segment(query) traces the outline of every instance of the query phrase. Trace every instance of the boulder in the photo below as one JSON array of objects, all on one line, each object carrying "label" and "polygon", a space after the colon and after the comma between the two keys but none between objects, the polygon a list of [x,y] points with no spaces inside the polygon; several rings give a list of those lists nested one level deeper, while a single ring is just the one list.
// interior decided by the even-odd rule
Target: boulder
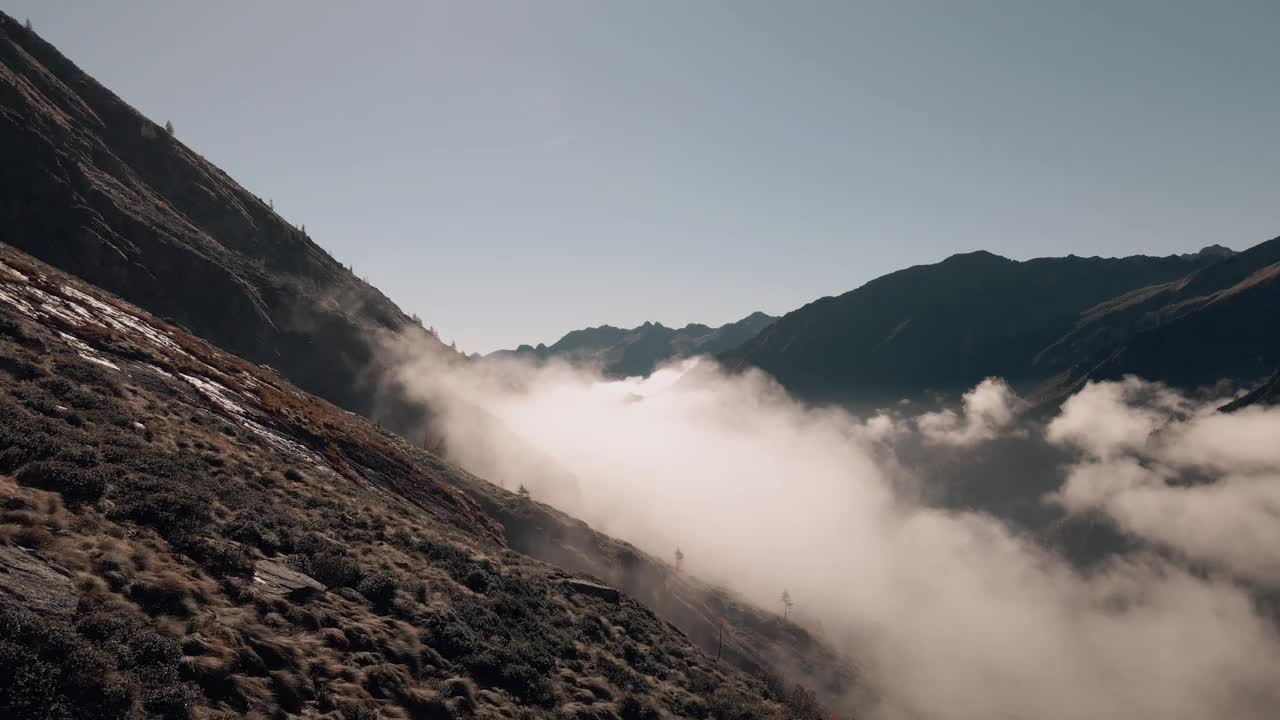
[{"label": "boulder", "polygon": [[561,581],[564,585],[577,592],[597,597],[611,603],[616,604],[620,602],[620,593],[617,589],[582,579],[575,578],[571,578]]},{"label": "boulder", "polygon": [[292,569],[278,562],[264,559],[256,562],[253,577],[254,586],[269,594],[287,597],[294,600],[302,600],[325,590],[324,586],[310,576]]},{"label": "boulder", "polygon": [[49,563],[30,551],[14,546],[0,546],[0,605],[11,604],[45,615],[70,615],[74,610],[77,600],[77,594],[71,580],[64,570]]}]

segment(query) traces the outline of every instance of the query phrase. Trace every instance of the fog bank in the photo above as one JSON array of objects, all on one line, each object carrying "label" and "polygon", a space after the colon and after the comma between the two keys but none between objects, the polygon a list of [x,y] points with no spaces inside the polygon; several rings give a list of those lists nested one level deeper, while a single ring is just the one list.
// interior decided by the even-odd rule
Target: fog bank
[{"label": "fog bank", "polygon": [[[914,479],[894,448],[908,437],[959,449],[1029,429],[1017,419],[1023,403],[1002,381],[988,380],[967,394],[958,408],[911,418],[891,411],[868,417],[800,404],[759,372],[728,376],[709,361],[692,360],[660,369],[647,378],[609,380],[558,363],[537,368],[510,363],[443,366],[417,347],[388,347],[405,387],[440,411],[449,455],[467,468],[507,487],[526,486],[532,495],[663,558],[682,548],[687,571],[734,589],[763,607],[778,609],[779,592],[790,590],[800,622],[822,626],[824,635],[855,659],[884,702],[863,711],[880,718],[1048,718],[1052,719],[1270,717],[1280,705],[1280,635],[1259,611],[1244,583],[1276,581],[1279,413],[1259,411],[1224,417],[1173,392],[1137,381],[1089,386],[1068,401],[1048,428],[1046,440],[1074,451],[1059,491],[1045,500],[1073,513],[1095,513],[1163,551],[1130,553],[1085,574],[990,514],[934,508],[918,502]],[[1202,485],[1176,485],[1192,469]]]}]

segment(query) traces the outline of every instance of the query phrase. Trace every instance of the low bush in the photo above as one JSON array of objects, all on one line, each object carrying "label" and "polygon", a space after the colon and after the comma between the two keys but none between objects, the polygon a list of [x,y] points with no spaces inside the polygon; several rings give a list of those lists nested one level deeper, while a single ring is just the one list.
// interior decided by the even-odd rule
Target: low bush
[{"label": "low bush", "polygon": [[382,609],[389,608],[395,599],[399,586],[399,582],[392,574],[381,572],[363,578],[356,587],[357,591],[366,598],[376,607]]},{"label": "low bush", "polygon": [[338,549],[325,549],[320,551],[306,554],[300,562],[301,570],[329,588],[354,587],[361,581],[361,572],[358,564],[346,551]]},{"label": "low bush", "polygon": [[17,473],[16,478],[23,485],[61,493],[67,504],[95,502],[102,497],[106,489],[106,483],[101,474],[64,462],[53,462],[41,461],[28,464]]}]

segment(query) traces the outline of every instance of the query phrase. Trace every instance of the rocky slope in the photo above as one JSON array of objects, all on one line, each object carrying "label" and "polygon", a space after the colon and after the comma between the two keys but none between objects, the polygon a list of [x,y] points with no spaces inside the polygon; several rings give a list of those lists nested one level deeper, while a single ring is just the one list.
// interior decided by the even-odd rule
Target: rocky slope
[{"label": "rocky slope", "polygon": [[380,292],[359,279],[256,196],[94,80],[37,35],[0,12],[0,178],[0,239],[178,324],[231,353],[275,368],[303,389],[367,416],[377,410],[406,427],[420,419],[421,410],[378,397],[377,366],[368,339],[380,332],[423,331]]},{"label": "rocky slope", "polygon": [[[354,415],[299,391],[273,372],[220,351],[174,326],[0,244],[0,716],[26,718],[316,716],[336,717],[801,718],[823,716],[812,695],[768,672],[779,656],[844,685],[819,688],[833,695],[848,691],[848,667],[802,630],[671,573],[670,568],[551,510],[490,485]],[[613,582],[638,589],[652,606],[680,605],[674,626],[632,597],[601,586]],[[535,543],[562,561],[576,576],[529,556]],[[709,628],[727,624],[720,662]]]},{"label": "rocky slope", "polygon": [[756,335],[776,319],[761,312],[756,312],[738,321],[714,328],[700,324],[690,324],[678,329],[648,322],[639,327],[624,329],[607,325],[572,331],[550,346],[540,344],[536,346],[522,345],[515,350],[504,350],[491,353],[486,359],[497,360],[515,358],[539,362],[557,359],[583,366],[597,368],[610,377],[646,376],[665,361],[698,355],[715,355],[731,350]]},{"label": "rocky slope", "polygon": [[[1045,258],[1019,262],[984,252],[957,255],[934,265],[919,266],[886,275],[839,297],[824,298],[786,315],[738,348],[721,357],[731,367],[755,366],[768,371],[792,391],[816,399],[879,403],[936,392],[955,393],[989,376],[1002,376],[1025,391],[1047,383],[1064,388],[1101,364],[1099,354],[1130,342],[1125,371],[1151,371],[1156,379],[1190,380],[1156,363],[1155,334],[1138,340],[1134,332],[1151,319],[1128,323],[1106,308],[1173,297],[1166,290],[1195,277],[1234,277],[1240,273],[1220,272],[1222,267],[1255,266],[1253,250],[1240,256],[1214,245],[1197,254],[1164,257],[1090,258]],[[1257,371],[1268,359],[1248,364],[1243,357],[1220,366],[1205,362],[1203,373]],[[1248,315],[1248,323],[1257,319],[1257,312]]]}]

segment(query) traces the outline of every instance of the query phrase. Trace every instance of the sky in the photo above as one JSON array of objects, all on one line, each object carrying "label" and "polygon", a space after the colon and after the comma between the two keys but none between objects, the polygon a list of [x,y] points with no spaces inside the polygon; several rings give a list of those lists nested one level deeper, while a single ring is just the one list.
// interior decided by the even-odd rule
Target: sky
[{"label": "sky", "polygon": [[179,137],[298,224],[332,254],[469,353],[554,340],[571,329],[602,324],[721,324],[760,310],[777,315],[897,269],[981,248],[1007,256],[1168,254],[1220,243],[1240,249],[1280,234],[1280,4],[1273,1],[1091,0],[1069,3],[1029,0],[824,2],[388,1],[361,5],[328,1],[0,0],[0,9],[25,19],[85,70],[158,122],[173,121]]}]

